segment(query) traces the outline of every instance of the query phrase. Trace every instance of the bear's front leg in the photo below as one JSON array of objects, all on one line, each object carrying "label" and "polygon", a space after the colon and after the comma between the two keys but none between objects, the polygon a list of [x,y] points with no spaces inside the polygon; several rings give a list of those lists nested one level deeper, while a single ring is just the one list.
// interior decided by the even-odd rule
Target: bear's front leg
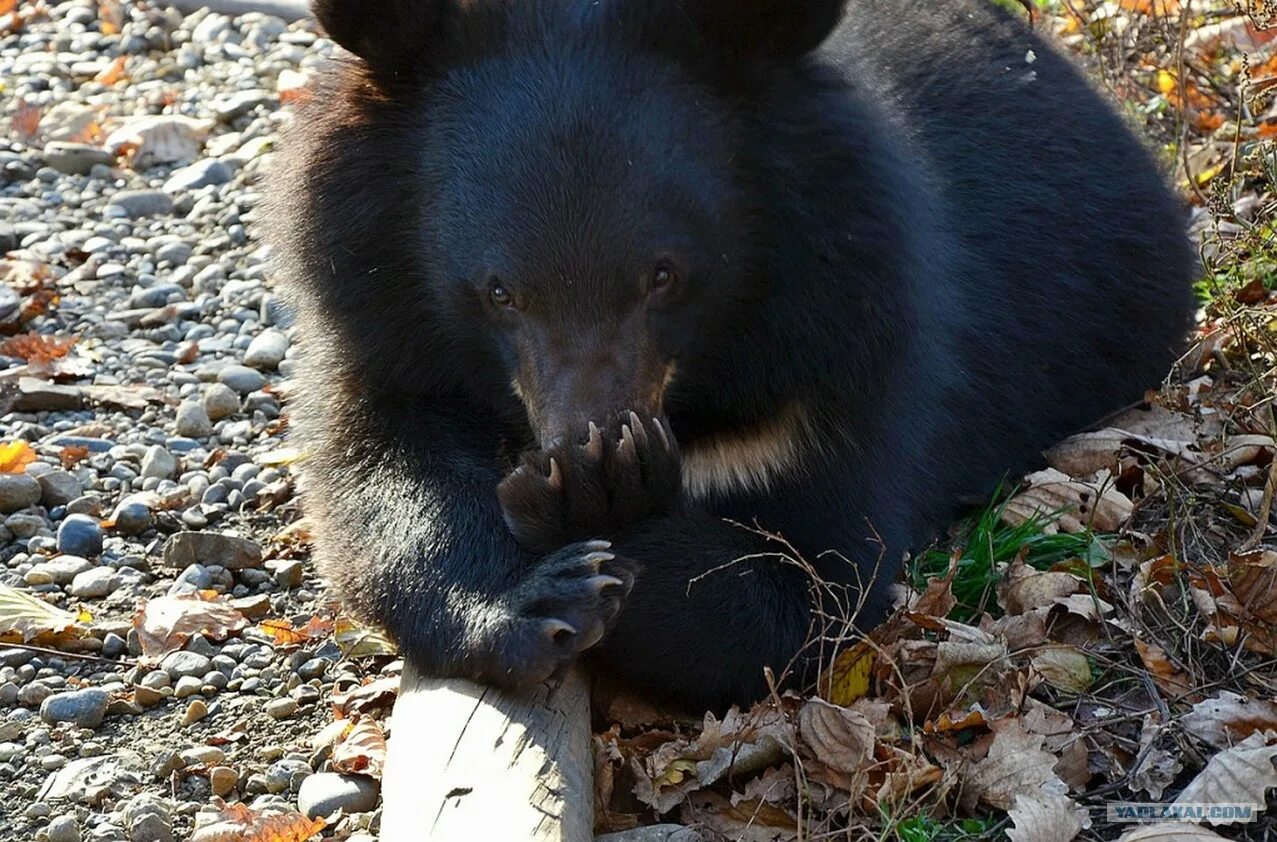
[{"label": "bear's front leg", "polygon": [[496,489],[510,531],[521,545],[533,551],[548,552],[572,542],[612,537],[645,520],[663,515],[677,508],[681,487],[681,460],[675,439],[664,419],[643,419],[630,411],[603,428],[592,422],[587,429],[546,449],[524,453],[520,464]]},{"label": "bear's front leg", "polygon": [[328,423],[340,436],[313,437],[308,500],[320,526],[317,549],[321,570],[358,617],[383,627],[428,676],[471,678],[504,686],[522,686],[542,681],[596,643],[615,619],[633,582],[633,565],[601,541],[576,542],[541,553],[520,547],[506,528],[494,490],[503,475],[495,450],[499,432],[474,423],[463,411],[436,406],[430,411],[387,400],[336,403]]}]

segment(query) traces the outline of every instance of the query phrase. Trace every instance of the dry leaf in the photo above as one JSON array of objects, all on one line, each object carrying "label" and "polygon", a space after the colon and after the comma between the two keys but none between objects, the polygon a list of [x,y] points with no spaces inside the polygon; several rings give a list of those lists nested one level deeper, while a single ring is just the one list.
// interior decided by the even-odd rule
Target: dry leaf
[{"label": "dry leaf", "polygon": [[637,780],[634,793],[642,802],[664,814],[684,802],[689,794],[710,785],[728,775],[743,775],[775,764],[787,756],[794,741],[791,727],[783,714],[769,704],[759,704],[746,715],[734,707],[720,720],[706,713],[702,732],[693,742],[681,737],[666,743],[644,758],[635,758],[631,765]]},{"label": "dry leaf", "polygon": [[77,341],[77,337],[68,337],[61,339],[33,332],[8,338],[0,343],[0,354],[7,356],[20,358],[30,363],[50,363],[66,356]]},{"label": "dry leaf", "polygon": [[25,592],[0,583],[0,638],[8,639],[12,636],[25,643],[45,634],[60,634],[77,627],[80,619],[77,615],[64,611]]},{"label": "dry leaf", "polygon": [[860,641],[850,648],[840,653],[820,683],[821,688],[828,688],[827,694],[829,701],[837,705],[849,705],[866,694],[869,688],[872,672],[877,656],[877,649],[869,641]]},{"label": "dry leaf", "polygon": [[358,719],[343,735],[335,746],[331,758],[331,764],[334,771],[366,775],[373,778],[380,779],[384,770],[387,748],[386,736],[381,726],[376,720],[365,716]]},{"label": "dry leaf", "polygon": [[237,803],[226,806],[219,814],[215,822],[200,828],[190,838],[190,842],[305,842],[320,833],[326,826],[325,819],[310,819],[297,812],[259,812],[243,804]]},{"label": "dry leaf", "polygon": [[1015,798],[1015,803],[1007,812],[1014,825],[1005,832],[1010,842],[1071,842],[1084,827],[1077,804],[1065,795],[1020,795]]},{"label": "dry leaf", "polygon": [[1054,646],[1041,649],[1030,656],[1030,663],[1046,682],[1058,689],[1077,694],[1084,691],[1092,684],[1092,673],[1089,659],[1081,650],[1072,646]]},{"label": "dry leaf", "polygon": [[1218,749],[1228,748],[1257,732],[1277,731],[1277,702],[1265,699],[1248,699],[1228,691],[1221,691],[1217,697],[1200,702],[1193,707],[1192,711],[1181,718],[1181,724],[1185,731]]},{"label": "dry leaf", "polygon": [[368,683],[354,688],[344,693],[334,694],[332,701],[334,709],[339,715],[348,716],[358,713],[368,713],[380,709],[389,709],[397,697],[400,685],[400,676],[392,676],[377,679]]},{"label": "dry leaf", "polygon": [[786,811],[772,804],[746,801],[734,804],[717,793],[702,792],[693,794],[683,806],[680,817],[685,824],[705,827],[724,838],[739,842],[786,842],[797,839],[798,820]]},{"label": "dry leaf", "polygon": [[39,106],[23,101],[17,106],[11,119],[11,129],[16,137],[29,144],[35,141],[39,131],[42,115]]},{"label": "dry leaf", "polygon": [[964,796],[979,800],[992,807],[1005,811],[1015,807],[1017,795],[1064,796],[1068,788],[1053,771],[1057,758],[1042,749],[1043,736],[1030,734],[1017,719],[1008,719],[998,728],[987,756],[968,770],[964,780]]},{"label": "dry leaf", "polygon": [[1083,582],[1068,572],[1039,571],[1016,558],[1012,562],[998,588],[999,603],[1008,614],[1015,615],[1055,605],[1057,600],[1077,593]]},{"label": "dry leaf", "polygon": [[1247,553],[1235,553],[1230,556],[1227,569],[1229,586],[1238,601],[1251,616],[1277,627],[1277,552],[1265,549]]},{"label": "dry leaf", "polygon": [[109,87],[114,85],[126,78],[125,69],[127,57],[123,55],[117,57],[111,65],[94,76],[93,81],[102,85]]},{"label": "dry leaf", "polygon": [[1076,480],[1052,467],[1026,476],[1030,487],[1006,502],[1002,510],[1002,521],[1014,526],[1036,519],[1053,518],[1053,522],[1043,525],[1043,531],[1049,533],[1060,531],[1075,533],[1091,530],[1102,532],[1116,532],[1126,522],[1133,510],[1133,505],[1129,498],[1117,490],[1104,471],[1093,483]]},{"label": "dry leaf", "polygon": [[[1277,735],[1256,732],[1235,746],[1217,754],[1208,761],[1207,765],[1180,794],[1176,804],[1201,803],[1228,803],[1253,804],[1261,812],[1267,803],[1266,790],[1277,786],[1277,767],[1273,764],[1277,755],[1277,744],[1267,745],[1269,738],[1277,739]],[[1208,824],[1230,824],[1240,820],[1235,818],[1204,818]]]},{"label": "dry leaf", "polygon": [[1166,652],[1160,647],[1137,638],[1135,642],[1136,649],[1145,667],[1156,684],[1167,698],[1172,700],[1192,695],[1193,685],[1189,675],[1174,665],[1169,659]]},{"label": "dry leaf", "polygon": [[1131,772],[1129,785],[1133,791],[1146,793],[1154,800],[1160,800],[1167,787],[1171,784],[1184,768],[1176,753],[1153,745],[1161,735],[1162,730],[1160,721],[1154,715],[1146,715],[1142,729],[1138,755],[1144,758]]},{"label": "dry leaf", "polygon": [[191,636],[197,633],[214,640],[222,640],[248,627],[248,622],[242,614],[214,593],[209,599],[202,594],[181,594],[150,599],[134,616],[133,621],[144,656],[154,657],[180,649]]},{"label": "dry leaf", "polygon": [[333,626],[333,638],[345,658],[393,656],[398,653],[398,647],[383,634],[375,630],[359,626],[347,618],[339,616]]},{"label": "dry leaf", "polygon": [[27,465],[36,460],[37,456],[34,450],[25,440],[17,440],[0,445],[0,473],[22,473]]},{"label": "dry leaf", "polygon": [[858,771],[872,755],[875,739],[875,727],[863,714],[819,700],[810,700],[800,708],[798,719],[799,735],[819,762],[842,773],[852,774]]},{"label": "dry leaf", "polygon": [[288,648],[300,646],[310,641],[327,636],[334,631],[334,621],[313,615],[306,625],[300,628],[294,627],[289,621],[280,619],[272,619],[263,621],[259,626],[259,630],[271,637],[274,641],[276,646]]}]

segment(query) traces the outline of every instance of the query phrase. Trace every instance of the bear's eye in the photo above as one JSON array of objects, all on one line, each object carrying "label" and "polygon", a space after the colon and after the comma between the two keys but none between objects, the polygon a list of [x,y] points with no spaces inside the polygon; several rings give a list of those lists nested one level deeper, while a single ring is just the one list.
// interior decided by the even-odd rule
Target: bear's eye
[{"label": "bear's eye", "polygon": [[490,299],[494,305],[504,308],[510,308],[514,306],[514,298],[508,289],[498,279],[494,279],[489,282],[488,290]]},{"label": "bear's eye", "polygon": [[663,260],[657,263],[652,270],[649,279],[649,293],[653,295],[668,295],[678,287],[681,281],[680,273],[677,267],[671,262]]}]

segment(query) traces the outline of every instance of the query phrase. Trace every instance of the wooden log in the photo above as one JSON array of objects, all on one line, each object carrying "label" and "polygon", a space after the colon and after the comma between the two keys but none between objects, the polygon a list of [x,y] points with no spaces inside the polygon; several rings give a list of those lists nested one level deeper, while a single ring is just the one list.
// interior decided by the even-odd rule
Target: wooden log
[{"label": "wooden log", "polygon": [[383,808],[380,834],[383,842],[487,842],[591,842],[593,835],[593,773],[588,682],[578,669],[564,679],[518,695],[464,681],[425,678],[409,664],[393,712],[387,764],[383,778]]},{"label": "wooden log", "polygon": [[171,5],[184,13],[188,14],[202,8],[207,8],[214,12],[233,16],[237,16],[250,12],[257,12],[282,18],[288,22],[308,17],[310,13],[308,3],[303,0],[167,0],[167,5]]}]

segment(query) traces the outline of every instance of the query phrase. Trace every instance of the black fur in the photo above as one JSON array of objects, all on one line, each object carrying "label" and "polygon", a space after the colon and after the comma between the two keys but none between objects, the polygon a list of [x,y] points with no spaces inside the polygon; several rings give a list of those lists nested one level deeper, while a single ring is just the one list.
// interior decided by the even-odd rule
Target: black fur
[{"label": "black fur", "polygon": [[[649,693],[700,707],[750,699],[764,692],[763,666],[783,669],[808,635],[812,614],[805,573],[767,554],[777,548],[731,521],[781,534],[830,580],[854,584],[883,559],[861,625],[878,621],[902,552],[928,540],[962,495],[988,493],[999,477],[1032,465],[1042,447],[1139,397],[1166,374],[1190,325],[1193,261],[1177,207],[1146,152],[1076,70],[1026,27],[983,0],[851,0],[834,32],[842,3],[704,0],[320,0],[316,11],[338,41],[363,56],[334,66],[296,120],[273,189],[274,238],[301,320],[308,359],[297,416],[309,453],[305,494],[319,522],[320,565],[358,615],[381,624],[429,671],[513,684],[537,680],[587,648],[594,663]],[[644,406],[618,405],[630,382],[563,380],[509,319],[570,339],[609,361],[568,360],[581,371],[676,364],[668,389]],[[763,472],[679,496],[673,472],[720,452],[719,470],[766,455],[759,429],[798,445]],[[684,275],[678,298],[646,310],[634,297],[653,255],[674,252]],[[521,315],[492,312],[487,283],[510,283]],[[603,452],[582,449],[584,420],[602,424]],[[541,384],[537,396],[515,397],[512,376]],[[666,420],[675,442],[647,449]],[[723,445],[747,430],[754,448]]]}]

